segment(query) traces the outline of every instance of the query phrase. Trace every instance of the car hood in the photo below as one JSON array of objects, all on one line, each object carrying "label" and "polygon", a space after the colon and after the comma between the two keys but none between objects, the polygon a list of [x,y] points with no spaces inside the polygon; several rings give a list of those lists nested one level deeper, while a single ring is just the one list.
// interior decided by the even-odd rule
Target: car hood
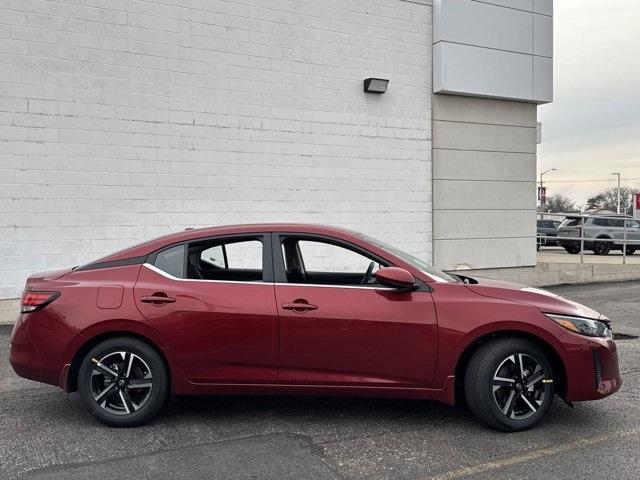
[{"label": "car hood", "polygon": [[468,277],[472,283],[466,285],[467,288],[475,293],[488,297],[527,304],[536,307],[545,313],[550,313],[596,319],[606,319],[600,313],[592,309],[567,298],[561,296],[543,289],[531,287],[519,284],[477,277]]}]

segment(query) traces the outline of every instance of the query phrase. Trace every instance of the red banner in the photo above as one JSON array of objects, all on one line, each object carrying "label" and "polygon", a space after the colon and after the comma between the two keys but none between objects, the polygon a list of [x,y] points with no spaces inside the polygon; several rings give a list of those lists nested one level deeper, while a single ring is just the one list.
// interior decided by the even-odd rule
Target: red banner
[{"label": "red banner", "polygon": [[546,187],[538,187],[538,200],[542,203],[540,204],[545,204],[546,202]]}]

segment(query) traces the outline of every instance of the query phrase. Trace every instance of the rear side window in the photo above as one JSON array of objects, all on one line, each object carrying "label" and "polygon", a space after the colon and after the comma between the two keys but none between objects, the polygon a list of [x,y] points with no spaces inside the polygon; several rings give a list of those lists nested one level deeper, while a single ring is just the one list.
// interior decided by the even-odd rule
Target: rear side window
[{"label": "rear side window", "polygon": [[624,226],[625,220],[621,218],[619,219],[609,219],[609,226],[624,228]]},{"label": "rear side window", "polygon": [[593,224],[597,226],[600,226],[605,227],[609,226],[609,219],[603,218],[596,218],[594,219],[593,220]]},{"label": "rear side window", "polygon": [[184,278],[185,260],[185,245],[178,245],[159,252],[156,257],[154,264],[155,267],[177,278]]},{"label": "rear side window", "polygon": [[187,268],[187,278],[199,280],[240,281],[263,281],[263,245],[261,237],[255,238],[244,237],[240,238],[213,239],[208,241],[196,242],[189,245]]}]

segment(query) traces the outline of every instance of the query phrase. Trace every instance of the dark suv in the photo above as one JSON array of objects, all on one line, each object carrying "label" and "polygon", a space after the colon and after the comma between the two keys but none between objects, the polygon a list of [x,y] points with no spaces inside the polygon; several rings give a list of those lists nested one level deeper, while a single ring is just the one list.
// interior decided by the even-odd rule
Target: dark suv
[{"label": "dark suv", "polygon": [[543,219],[539,219],[537,222],[538,250],[542,246],[554,246],[558,245],[558,241],[555,239],[558,235],[558,229],[561,224],[561,222],[557,220]]},{"label": "dark suv", "polygon": [[[640,221],[624,215],[613,215],[604,217],[597,216],[585,217],[583,226],[581,217],[567,217],[558,230],[558,237],[580,237],[581,232],[584,231],[584,249],[593,251],[597,255],[606,255],[612,250],[622,250],[625,236],[625,221],[626,223],[626,240],[631,243],[627,245],[626,254],[631,256],[640,246]],[[575,254],[580,253],[580,240],[569,240],[565,239],[558,242],[568,253]]]}]

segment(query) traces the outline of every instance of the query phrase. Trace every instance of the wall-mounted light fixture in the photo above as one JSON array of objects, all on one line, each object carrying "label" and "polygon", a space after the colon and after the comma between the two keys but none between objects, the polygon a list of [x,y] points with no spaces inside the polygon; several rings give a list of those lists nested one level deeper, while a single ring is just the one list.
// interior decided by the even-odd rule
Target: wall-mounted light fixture
[{"label": "wall-mounted light fixture", "polygon": [[364,91],[370,93],[382,94],[386,92],[389,83],[389,79],[372,78],[368,78],[364,80]]}]

